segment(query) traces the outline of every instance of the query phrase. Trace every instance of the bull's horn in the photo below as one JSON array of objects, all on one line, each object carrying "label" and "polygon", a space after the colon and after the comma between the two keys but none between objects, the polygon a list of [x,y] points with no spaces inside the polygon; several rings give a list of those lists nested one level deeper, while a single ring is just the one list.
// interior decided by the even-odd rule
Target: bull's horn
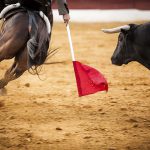
[{"label": "bull's horn", "polygon": [[128,30],[130,29],[130,26],[129,25],[126,25],[122,26],[110,29],[100,29],[105,33],[117,33],[121,32],[121,29]]}]

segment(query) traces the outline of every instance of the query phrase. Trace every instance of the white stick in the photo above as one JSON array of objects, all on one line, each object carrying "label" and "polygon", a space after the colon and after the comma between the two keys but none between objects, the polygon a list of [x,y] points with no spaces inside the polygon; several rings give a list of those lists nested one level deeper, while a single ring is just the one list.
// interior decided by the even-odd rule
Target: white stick
[{"label": "white stick", "polygon": [[67,28],[68,37],[70,46],[70,47],[72,59],[72,61],[75,61],[75,58],[73,46],[71,36],[69,25],[68,23],[66,28]]}]

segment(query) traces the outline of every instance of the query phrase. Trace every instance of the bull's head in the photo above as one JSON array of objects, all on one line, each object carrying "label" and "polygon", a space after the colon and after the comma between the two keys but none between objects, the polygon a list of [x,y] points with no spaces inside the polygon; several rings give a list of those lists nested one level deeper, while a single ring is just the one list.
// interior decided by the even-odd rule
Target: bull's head
[{"label": "bull's head", "polygon": [[120,33],[118,39],[117,47],[116,48],[111,58],[113,64],[118,65],[120,66],[124,64],[128,64],[129,62],[134,61],[133,52],[132,46],[133,34],[132,30],[134,25],[133,24],[131,25],[126,25],[115,28],[109,29],[102,29],[103,32],[108,33]]}]

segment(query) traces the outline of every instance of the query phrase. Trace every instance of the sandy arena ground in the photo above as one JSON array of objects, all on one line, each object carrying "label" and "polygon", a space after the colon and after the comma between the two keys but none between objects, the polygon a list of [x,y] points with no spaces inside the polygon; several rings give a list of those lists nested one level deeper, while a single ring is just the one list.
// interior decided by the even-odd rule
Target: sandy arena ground
[{"label": "sandy arena ground", "polygon": [[[63,23],[54,25],[52,44],[52,49],[59,48],[59,52],[52,58],[47,61],[50,62],[56,62],[58,63],[44,66],[40,76],[41,80],[27,72],[23,76],[17,80],[12,82],[7,86],[6,90],[1,93],[0,100],[0,150],[150,150],[150,71],[139,64],[134,62],[126,66],[118,67],[111,64],[110,58],[116,45],[118,34],[108,35],[100,32],[100,28],[108,28],[123,24],[118,23],[100,24],[101,23],[89,24],[79,24],[75,23],[71,24],[74,47],[76,51],[76,58],[81,62],[96,68],[104,74],[109,83],[109,93],[96,93],[96,94],[80,98],[78,97],[69,48],[65,27]],[[4,71],[12,64],[12,60],[1,62],[0,67],[0,76],[4,75]]]}]

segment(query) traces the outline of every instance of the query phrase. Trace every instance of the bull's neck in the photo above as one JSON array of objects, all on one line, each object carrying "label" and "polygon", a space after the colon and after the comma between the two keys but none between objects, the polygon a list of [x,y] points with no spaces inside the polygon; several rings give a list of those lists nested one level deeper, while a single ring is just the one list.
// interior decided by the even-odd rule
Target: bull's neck
[{"label": "bull's neck", "polygon": [[132,46],[132,48],[134,52],[134,56],[135,60],[144,66],[148,69],[150,70],[150,62],[145,60],[140,54],[140,52],[139,54],[140,48],[134,45],[138,45],[134,43]]},{"label": "bull's neck", "polygon": [[150,63],[146,61],[140,56],[138,56],[137,61],[138,62],[140,63],[148,69],[150,70]]}]

